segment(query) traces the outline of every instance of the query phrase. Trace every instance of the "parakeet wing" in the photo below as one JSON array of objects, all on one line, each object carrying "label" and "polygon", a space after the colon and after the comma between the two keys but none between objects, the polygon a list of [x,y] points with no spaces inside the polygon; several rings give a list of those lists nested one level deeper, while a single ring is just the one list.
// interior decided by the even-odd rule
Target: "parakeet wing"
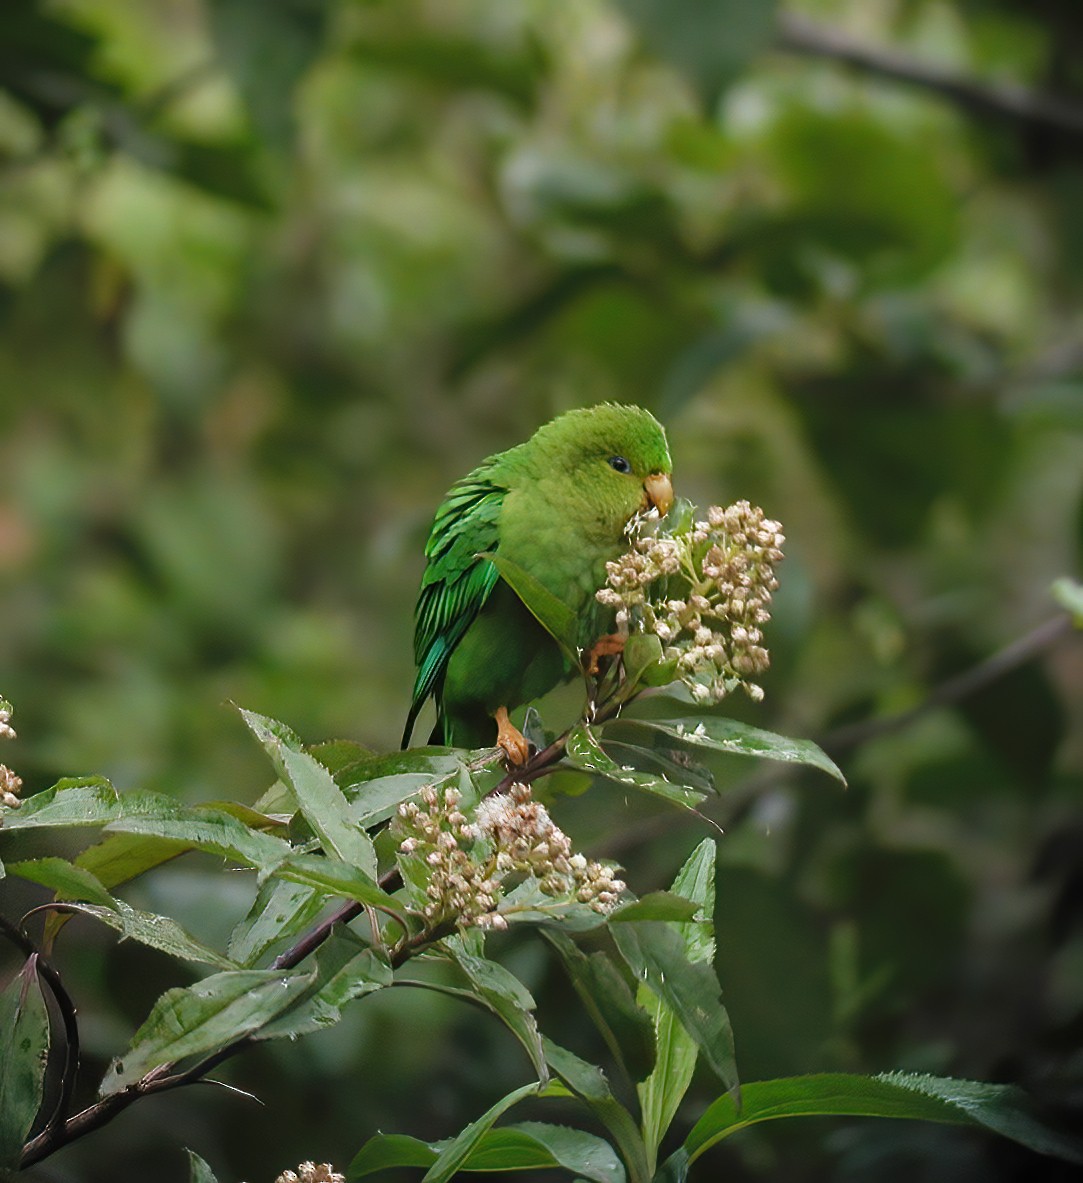
[{"label": "parakeet wing", "polygon": [[506,490],[482,472],[475,472],[455,485],[438,511],[425,550],[428,562],[418,600],[415,623],[415,659],[418,669],[402,744],[407,745],[416,717],[428,696],[438,691],[451,654],[481,609],[500,576],[492,563],[477,557],[479,553],[495,551],[498,543],[498,523]]}]

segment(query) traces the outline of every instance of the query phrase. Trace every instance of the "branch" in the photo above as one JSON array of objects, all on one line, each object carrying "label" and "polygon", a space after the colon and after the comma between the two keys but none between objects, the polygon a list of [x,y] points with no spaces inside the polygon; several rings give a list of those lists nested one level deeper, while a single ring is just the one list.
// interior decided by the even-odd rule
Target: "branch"
[{"label": "branch", "polygon": [[858,746],[872,739],[901,730],[925,714],[940,707],[954,704],[983,689],[1014,669],[1027,663],[1073,630],[1074,625],[1070,615],[1061,614],[1044,622],[978,664],[940,684],[917,706],[897,714],[836,728],[817,741],[830,755]]},{"label": "branch", "polygon": [[775,46],[787,52],[836,61],[870,74],[926,89],[950,100],[975,115],[1031,125],[1074,137],[1083,137],[1083,107],[1061,97],[1010,83],[984,83],[958,75],[890,48],[865,44],[792,13],[784,13],[780,18]]}]

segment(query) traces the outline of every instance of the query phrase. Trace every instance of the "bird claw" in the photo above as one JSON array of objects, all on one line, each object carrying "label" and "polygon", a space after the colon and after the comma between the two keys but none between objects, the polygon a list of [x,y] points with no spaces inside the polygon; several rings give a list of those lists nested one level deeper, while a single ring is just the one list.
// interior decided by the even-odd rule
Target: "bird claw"
[{"label": "bird claw", "polygon": [[504,751],[509,767],[514,768],[522,767],[528,762],[530,754],[530,744],[520,731],[511,723],[506,707],[499,707],[494,716],[498,726],[497,745]]},{"label": "bird claw", "polygon": [[623,653],[626,637],[621,634],[607,634],[596,640],[589,652],[588,674],[597,676],[600,668],[599,663],[601,658],[613,656]]}]

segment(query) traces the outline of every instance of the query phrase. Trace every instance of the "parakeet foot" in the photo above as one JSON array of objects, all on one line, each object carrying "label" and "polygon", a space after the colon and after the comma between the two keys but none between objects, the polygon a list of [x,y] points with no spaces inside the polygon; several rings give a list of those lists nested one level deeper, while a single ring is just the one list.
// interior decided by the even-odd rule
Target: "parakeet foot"
[{"label": "parakeet foot", "polygon": [[602,657],[613,656],[623,653],[626,637],[620,634],[608,634],[599,638],[594,644],[589,652],[588,672],[593,676],[599,673],[599,662]]},{"label": "parakeet foot", "polygon": [[504,752],[509,766],[514,768],[523,766],[527,763],[530,753],[530,746],[524,735],[511,723],[506,707],[499,707],[494,716],[498,729],[497,744]]}]

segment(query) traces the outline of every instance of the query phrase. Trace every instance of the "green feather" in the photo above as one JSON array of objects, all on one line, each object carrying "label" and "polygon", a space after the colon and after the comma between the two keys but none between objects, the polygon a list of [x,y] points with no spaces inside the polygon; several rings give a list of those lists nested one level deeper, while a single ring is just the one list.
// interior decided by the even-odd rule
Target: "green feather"
[{"label": "green feather", "polygon": [[[557,647],[481,553],[498,551],[526,570],[574,611],[580,621],[580,643],[586,647],[601,632],[604,619],[593,595],[604,579],[604,564],[625,549],[624,526],[645,501],[644,480],[671,469],[663,428],[641,408],[603,404],[563,415],[538,430],[529,441],[488,459],[452,487],[436,514],[425,550],[427,562],[417,603],[414,647],[417,673],[403,740],[406,747],[420,710],[430,695],[436,699],[438,717],[431,741],[474,747],[493,742],[491,716],[498,706],[511,708],[541,696],[572,671]],[[626,462],[627,471],[617,471],[616,458]]]}]

